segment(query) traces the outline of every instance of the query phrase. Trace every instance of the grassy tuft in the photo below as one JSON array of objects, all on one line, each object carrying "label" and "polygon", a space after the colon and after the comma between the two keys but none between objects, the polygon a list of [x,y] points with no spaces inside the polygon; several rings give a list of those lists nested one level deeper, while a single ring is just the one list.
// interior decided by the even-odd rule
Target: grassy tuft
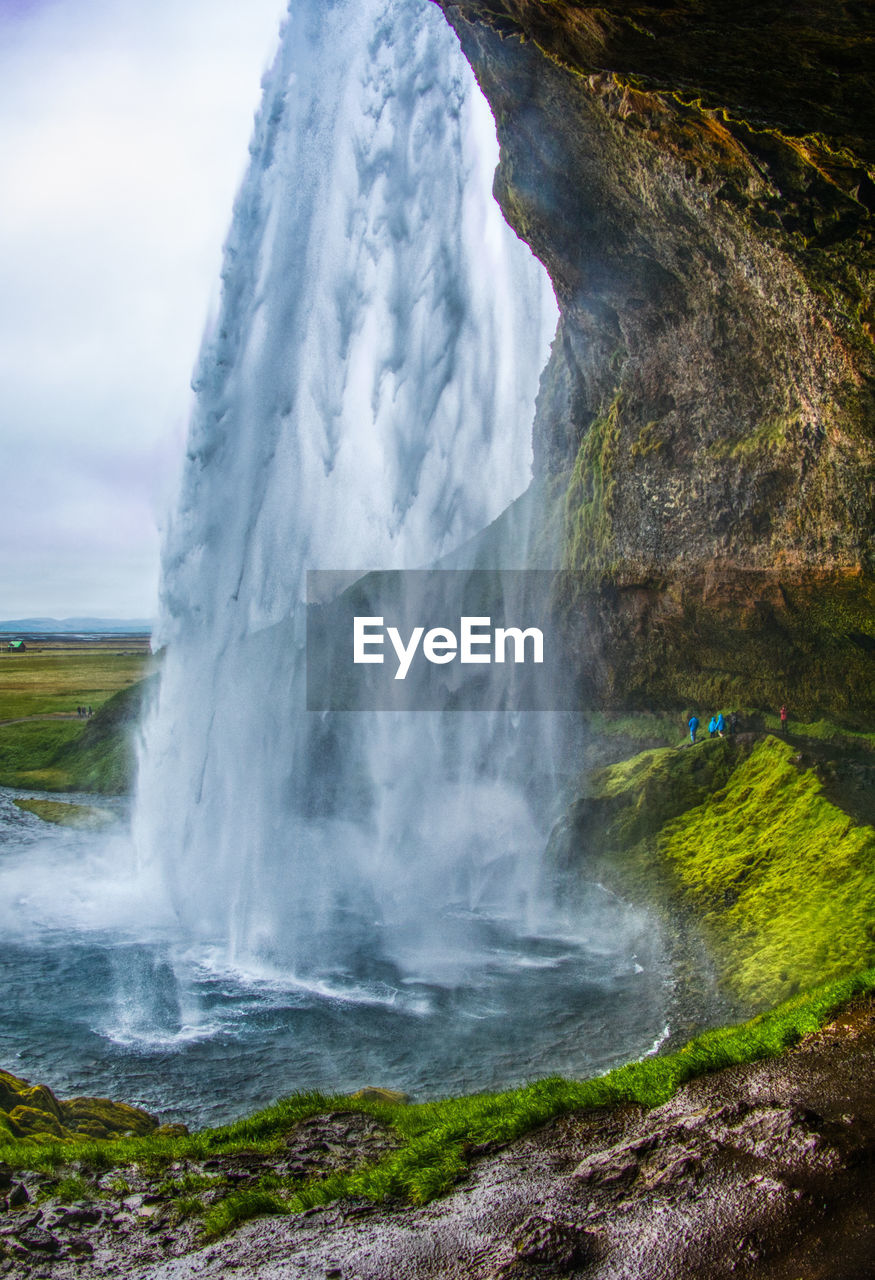
[{"label": "grassy tuft", "polygon": [[77,1201],[90,1198],[93,1193],[92,1185],[79,1174],[71,1174],[62,1178],[52,1189],[52,1196],[65,1204],[70,1204]]},{"label": "grassy tuft", "polygon": [[225,1234],[246,1220],[266,1214],[281,1214],[289,1212],[287,1204],[278,1194],[261,1188],[237,1190],[206,1211],[203,1226],[203,1233],[208,1240]]}]

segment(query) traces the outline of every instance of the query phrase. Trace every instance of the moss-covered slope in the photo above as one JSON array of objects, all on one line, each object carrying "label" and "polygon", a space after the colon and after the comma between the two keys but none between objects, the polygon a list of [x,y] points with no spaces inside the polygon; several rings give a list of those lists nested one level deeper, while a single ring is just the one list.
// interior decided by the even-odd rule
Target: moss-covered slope
[{"label": "moss-covered slope", "polygon": [[682,897],[701,920],[727,986],[734,992],[761,1005],[771,1003],[795,991],[875,962],[875,829],[859,825],[826,800],[814,772],[796,768],[791,747],[770,736],[734,771],[724,787],[705,802],[665,825],[658,835],[658,850],[677,882]]},{"label": "moss-covered slope", "polygon": [[133,788],[136,766],[134,736],[147,700],[154,692],[158,675],[140,681],[110,697],[88,722],[37,720],[11,724],[5,727],[0,742],[0,785],[56,791],[88,791],[110,795],[126,794]]},{"label": "moss-covered slope", "polygon": [[760,740],[706,742],[691,748],[653,750],[595,773],[552,842],[552,858],[567,872],[602,878],[639,902],[654,903],[667,920],[692,926],[715,970],[718,987],[737,1009],[763,1008],[804,988],[875,963],[875,829],[858,822],[827,799],[814,769],[802,767],[794,747],[769,735]]}]

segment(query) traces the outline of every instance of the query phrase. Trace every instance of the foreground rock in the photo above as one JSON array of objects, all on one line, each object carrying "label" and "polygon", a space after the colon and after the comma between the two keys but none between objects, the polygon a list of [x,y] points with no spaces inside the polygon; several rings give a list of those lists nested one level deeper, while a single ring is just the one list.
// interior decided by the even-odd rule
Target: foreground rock
[{"label": "foreground rock", "polygon": [[[550,1276],[591,1280],[679,1280],[744,1276],[763,1280],[855,1280],[865,1274],[875,1248],[875,1098],[872,1090],[875,1055],[875,1004],[867,1000],[777,1060],[734,1068],[694,1081],[666,1105],[648,1113],[639,1107],[567,1116],[481,1160],[452,1195],[423,1209],[344,1202],[298,1215],[256,1219],[223,1239],[199,1248],[192,1219],[177,1224],[169,1192],[157,1192],[136,1170],[125,1170],[126,1194],[64,1207],[52,1201],[11,1211],[3,1217],[4,1275],[119,1276],[156,1280],[232,1277],[271,1280],[334,1276],[362,1280],[529,1280]],[[245,1179],[263,1174],[265,1159],[300,1165],[309,1157],[327,1171],[348,1159],[353,1146],[372,1159],[389,1137],[372,1118],[337,1113],[295,1126],[282,1156],[219,1158],[200,1174]],[[119,1171],[100,1178],[104,1187],[118,1186]]]},{"label": "foreground rock", "polygon": [[[244,1152],[201,1159],[183,1159],[153,1167],[125,1164],[101,1173],[79,1162],[72,1168],[52,1174],[29,1172],[18,1174],[0,1163],[0,1275],[152,1275],[163,1261],[197,1256],[202,1213],[233,1191],[248,1191],[267,1176],[282,1178],[325,1177],[380,1158],[398,1144],[395,1135],[373,1117],[356,1112],[337,1112],[305,1119],[294,1126],[279,1149],[270,1153]],[[72,1187],[80,1197],[67,1204]]]},{"label": "foreground rock", "polygon": [[59,1100],[46,1085],[35,1085],[0,1069],[0,1139],[6,1134],[14,1138],[47,1137],[63,1138],[82,1137],[102,1139],[124,1135],[142,1135],[159,1131],[159,1121],[140,1108],[102,1098],[76,1097],[65,1101]]},{"label": "foreground rock", "polygon": [[116,815],[108,809],[71,803],[30,798],[28,799],[16,799],[12,802],[20,809],[31,813],[47,822],[80,830],[101,830],[111,825],[117,821]]}]

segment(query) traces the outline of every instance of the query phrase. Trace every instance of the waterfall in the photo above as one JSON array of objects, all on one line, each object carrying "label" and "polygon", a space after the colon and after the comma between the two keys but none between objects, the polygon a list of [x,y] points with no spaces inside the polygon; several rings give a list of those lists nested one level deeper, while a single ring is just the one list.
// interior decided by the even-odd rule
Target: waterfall
[{"label": "waterfall", "polygon": [[293,0],[264,96],[226,247],[221,308],[204,341],[179,506],[164,549],[161,642],[167,646],[158,703],[146,726],[134,823],[138,855],[166,884],[184,937],[219,948],[232,964],[319,982],[339,973],[372,981],[389,973],[437,976],[465,960],[465,912],[525,913],[544,837],[523,790],[506,766],[520,732],[477,713],[315,714],[303,705],[306,571],[404,569],[432,564],[484,530],[530,483],[533,404],[557,314],[545,272],[503,221],[490,193],[497,148],[492,118],[448,25],[430,0]]}]

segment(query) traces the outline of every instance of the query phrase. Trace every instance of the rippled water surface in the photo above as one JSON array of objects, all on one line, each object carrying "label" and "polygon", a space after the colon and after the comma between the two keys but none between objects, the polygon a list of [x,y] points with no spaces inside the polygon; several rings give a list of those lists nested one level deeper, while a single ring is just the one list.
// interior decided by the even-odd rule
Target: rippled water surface
[{"label": "rippled water surface", "polygon": [[381,957],[379,925],[346,910],[331,926],[343,930],[347,968],[306,975],[243,973],[230,966],[217,946],[189,950],[133,862],[121,807],[118,828],[101,837],[50,826],[14,807],[13,792],[0,791],[0,913],[4,1010],[0,1040],[0,1066],[66,1094],[107,1095],[139,1103],[163,1116],[196,1124],[226,1121],[296,1089],[349,1091],[368,1083],[401,1088],[418,1098],[508,1086],[549,1074],[585,1075],[649,1051],[665,1031],[666,975],[646,922],[632,918],[618,901],[595,887],[576,926],[551,937],[528,934],[504,919],[448,908],[439,917],[447,954],[434,973],[404,973]]}]

